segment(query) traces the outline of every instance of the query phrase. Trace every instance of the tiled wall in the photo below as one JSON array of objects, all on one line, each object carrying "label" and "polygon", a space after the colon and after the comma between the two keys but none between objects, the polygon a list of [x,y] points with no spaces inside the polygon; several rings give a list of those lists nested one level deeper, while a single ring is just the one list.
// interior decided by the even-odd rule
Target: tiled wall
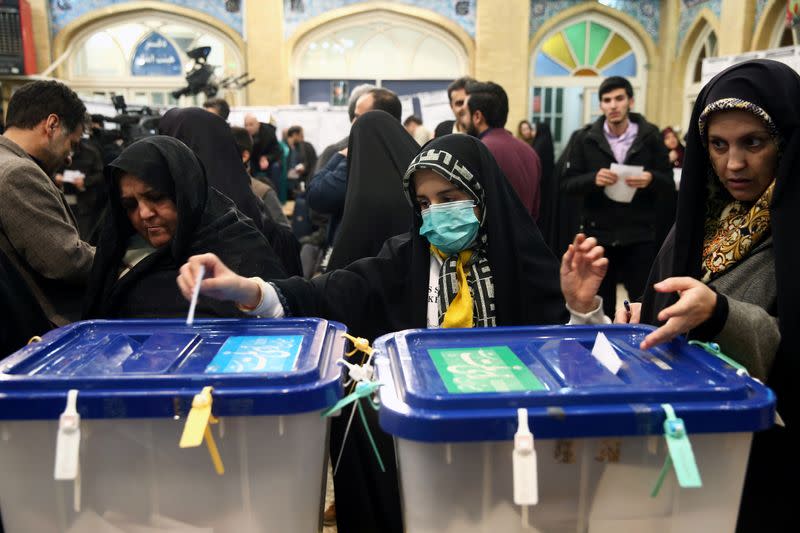
[{"label": "tiled wall", "polygon": [[689,29],[699,13],[702,9],[707,8],[719,19],[721,15],[722,0],[707,0],[699,2],[688,8],[682,1],[681,6],[677,44],[679,51],[683,45],[684,40]]},{"label": "tiled wall", "polygon": [[[625,13],[638,21],[657,44],[660,36],[660,2],[656,0],[606,0],[602,4]],[[585,2],[585,0],[531,0],[531,12],[530,35],[534,35],[546,21],[566,9]]]},{"label": "tiled wall", "polygon": [[[209,15],[232,28],[241,35],[243,31],[243,13],[245,0],[235,0],[228,2],[221,0],[156,0],[166,4],[170,4],[196,10]],[[115,5],[124,4],[132,0],[50,0],[51,30],[54,35],[74,20],[93,11]],[[236,7],[238,3],[238,10],[231,12],[226,9],[226,4]]]},{"label": "tiled wall", "polygon": [[[286,37],[290,36],[300,24],[329,11],[354,4],[369,4],[370,0],[284,0],[284,32]],[[460,26],[471,36],[475,37],[475,26],[476,0],[394,0],[394,3],[401,4],[427,9],[455,22]]]}]

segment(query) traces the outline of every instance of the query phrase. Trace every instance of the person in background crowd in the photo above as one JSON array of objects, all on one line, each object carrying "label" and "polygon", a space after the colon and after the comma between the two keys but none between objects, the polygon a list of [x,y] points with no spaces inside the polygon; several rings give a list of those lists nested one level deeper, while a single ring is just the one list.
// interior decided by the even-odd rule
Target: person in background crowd
[{"label": "person in background crowd", "polygon": [[523,120],[519,122],[517,132],[517,138],[533,147],[534,140],[536,136],[537,131],[532,127],[531,123],[527,120]]},{"label": "person in background crowd", "polygon": [[464,133],[467,131],[463,128],[461,119],[462,115],[468,112],[466,105],[466,88],[467,84],[477,81],[470,77],[466,76],[453,81],[448,87],[447,90],[450,106],[454,116],[454,120],[443,121],[436,126],[434,133],[434,138],[453,133]]},{"label": "person in background crowd", "polygon": [[71,164],[71,154],[79,145],[84,129],[85,107],[76,94],[65,85],[55,81],[34,81],[19,88],[9,100],[6,118],[6,129],[0,140],[0,249],[25,281],[50,322],[62,326],[79,318],[81,298],[91,269],[96,249],[81,239],[75,219],[62,193],[52,178],[58,169]]},{"label": "person in background crowd", "polygon": [[[348,147],[349,140],[349,136],[345,136],[344,138],[331,145],[327,146],[322,152],[319,157],[314,171],[315,173],[322,169],[335,154]],[[363,84],[357,86],[352,89],[348,102],[348,113],[351,125],[356,120],[355,110],[358,99],[364,94],[377,87],[370,84]]]},{"label": "person in background crowd", "polygon": [[[330,245],[328,240],[330,216],[310,209],[306,206],[306,211],[312,225],[312,233],[299,239],[303,245],[301,253],[304,270],[308,278],[320,271],[326,255],[325,250],[330,250]],[[314,180],[319,172],[325,167],[333,156],[348,147],[349,135],[325,148],[318,159],[311,179]],[[348,113],[351,125],[355,120],[355,110],[357,101],[362,95],[376,87],[370,84],[362,84],[353,88],[348,99]],[[326,511],[326,519],[328,523],[332,522],[331,512]]]},{"label": "person in background crowd", "polygon": [[80,236],[86,242],[96,242],[95,231],[103,213],[107,199],[106,185],[104,177],[102,157],[89,139],[82,138],[77,148],[73,154],[71,164],[59,170],[55,176],[55,182],[63,188],[68,203],[72,209],[77,221]]},{"label": "person in background crowd", "polygon": [[218,115],[227,121],[230,113],[230,107],[227,101],[222,98],[212,98],[206,100],[201,106],[208,111]]},{"label": "person in background crowd", "polygon": [[722,352],[745,366],[751,375],[763,381],[777,394],[777,412],[782,422],[754,436],[737,525],[738,533],[794,532],[794,491],[789,489],[795,478],[798,445],[797,394],[798,359],[796,353],[800,331],[800,316],[795,309],[800,290],[797,274],[800,264],[795,233],[800,224],[800,182],[796,179],[800,170],[800,76],[787,65],[771,60],[752,60],[732,66],[711,79],[696,98],[688,133],[677,219],[652,268],[642,303],[632,305],[630,320],[622,310],[616,317],[619,322],[646,323],[660,326],[640,343],[645,350],[683,334],[702,341],[718,343]]},{"label": "person in background crowd", "polygon": [[288,178],[296,183],[299,181],[305,184],[316,166],[317,155],[313,146],[304,140],[304,133],[302,127],[298,126],[293,126],[287,129],[285,140],[290,149],[288,160]]},{"label": "person in background crowd", "polygon": [[669,151],[669,160],[673,167],[674,168],[682,168],[685,150],[674,130],[670,127],[666,127],[662,132],[663,141],[666,147]]},{"label": "person in background crowd", "polygon": [[[342,217],[345,207],[345,199],[347,191],[348,169],[348,148],[344,148],[330,159],[327,165],[315,175],[308,188],[306,197],[310,208],[314,211],[329,215],[331,219],[328,228],[327,245],[332,246],[336,237],[339,223]],[[373,109],[387,112],[399,123],[401,119],[402,106],[396,94],[385,89],[372,89],[357,99],[354,115],[354,123],[357,123],[359,117]]]},{"label": "person in background crowd", "polygon": [[245,117],[244,126],[253,138],[253,149],[250,162],[252,176],[263,181],[268,179],[272,181],[273,188],[280,193],[282,184],[285,188],[285,183],[281,184],[281,159],[283,154],[276,135],[276,127],[270,123],[261,123],[255,115],[248,113]]},{"label": "person in background crowd", "polygon": [[515,138],[504,128],[508,114],[508,101],[507,94],[501,86],[492,82],[483,83],[475,82],[467,85],[466,105],[468,112],[461,115],[463,129],[469,134],[477,137],[487,146],[528,212],[535,221],[539,217],[541,164],[538,156],[531,146]]},{"label": "person in background crowd", "polygon": [[[267,240],[249,219],[237,210],[233,202],[208,184],[202,163],[189,147],[173,137],[153,136],[134,142],[106,169],[109,185],[109,211],[104,222],[85,302],[84,318],[141,318],[186,316],[186,306],[174,282],[180,266],[192,254],[211,252],[225,257],[251,276],[285,277],[285,271]],[[234,306],[202,297],[197,306],[197,316],[234,316],[238,313]]]},{"label": "person in background crowd", "polygon": [[[610,269],[600,289],[607,315],[613,316],[616,303],[616,287],[618,282],[623,283],[631,299],[638,299],[644,291],[648,272],[658,248],[659,227],[670,225],[674,219],[674,209],[669,216],[657,216],[659,203],[674,197],[674,185],[666,149],[657,127],[646,121],[643,116],[631,111],[634,104],[633,88],[626,78],[615,76],[602,81],[598,93],[602,116],[591,125],[582,128],[572,140],[569,155],[561,185],[563,191],[583,199],[581,214],[581,231],[596,238],[604,248],[610,263]],[[631,203],[612,201],[605,193],[605,188],[614,184],[621,178],[609,169],[612,163],[644,167],[642,174],[625,178],[625,183],[636,190]]]},{"label": "person in background crowd", "polygon": [[[200,264],[206,267],[206,276],[200,287],[201,294],[234,301],[259,316],[316,316],[344,322],[353,334],[371,339],[385,333],[412,328],[483,327],[563,323],[569,314],[576,323],[602,312],[592,279],[576,290],[575,276],[560,277],[558,262],[544,243],[534,223],[483,143],[467,135],[448,135],[429,142],[410,163],[403,179],[403,189],[413,207],[411,232],[388,239],[377,257],[366,258],[310,280],[296,278],[268,283],[239,276],[210,254],[193,257],[182,267],[178,283],[183,295],[190,298]],[[374,410],[367,415],[387,470],[384,475],[366,452],[372,447],[360,426],[352,426],[349,444],[358,458],[352,471],[343,470],[337,491],[337,515],[340,531],[403,532],[392,438],[378,428]],[[582,255],[596,277],[607,261],[595,251]],[[597,243],[591,238],[575,247],[580,251]],[[561,291],[562,286],[574,313],[568,313]],[[583,300],[584,293],[590,295],[588,306]]]},{"label": "person in background crowd", "polygon": [[[256,196],[260,198],[265,205],[267,214],[273,221],[286,227],[291,229],[291,225],[284,213],[277,194],[272,187],[268,184],[251,177],[251,187]],[[232,134],[244,166],[246,171],[249,172],[249,162],[253,145],[252,138],[246,129],[239,127],[231,127]]]},{"label": "person in background crowd", "polygon": [[558,178],[555,171],[555,162],[554,145],[549,124],[545,122],[535,123],[534,132],[533,147],[540,160],[542,170],[540,184],[540,207],[537,223],[546,241],[555,252],[555,244],[558,239],[558,230],[559,192]]},{"label": "person in background crowd", "polygon": [[299,244],[290,230],[273,221],[266,213],[266,209],[253,192],[250,183],[250,178],[242,167],[239,154],[229,126],[222,118],[198,108],[173,108],[162,117],[159,128],[160,132],[180,140],[192,149],[203,164],[208,183],[233,201],[239,211],[253,221],[254,226],[264,234],[272,248],[281,260],[287,274],[294,275],[302,272],[299,256]]},{"label": "person in background crowd", "polygon": [[342,268],[359,259],[377,255],[385,241],[394,236],[407,232],[411,224],[412,211],[402,186],[403,174],[420,147],[395,118],[380,110],[373,110],[361,116],[352,127],[350,138],[350,155],[343,214],[328,266],[329,270]]},{"label": "person in background crowd", "polygon": [[415,115],[411,115],[402,123],[408,133],[414,138],[417,143],[421,146],[428,142],[432,138],[430,131],[426,128],[424,126],[421,118]]}]

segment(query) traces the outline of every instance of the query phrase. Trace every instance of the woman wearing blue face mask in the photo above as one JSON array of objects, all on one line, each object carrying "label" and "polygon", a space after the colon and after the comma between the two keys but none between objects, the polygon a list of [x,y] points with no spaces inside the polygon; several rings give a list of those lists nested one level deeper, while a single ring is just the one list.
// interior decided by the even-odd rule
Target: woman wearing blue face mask
[{"label": "woman wearing blue face mask", "polygon": [[[192,257],[182,268],[178,283],[185,296],[190,298],[200,264],[206,266],[206,276],[201,285],[201,294],[236,301],[241,308],[263,317],[316,316],[344,322],[352,334],[372,339],[384,333],[410,328],[479,327],[565,323],[568,315],[559,285],[559,264],[544,242],[536,226],[485,146],[477,139],[463,135],[449,135],[432,140],[414,157],[403,178],[403,188],[414,209],[410,233],[388,239],[376,257],[362,259],[309,281],[298,277],[267,283],[257,278],[241,278],[210,254]],[[358,511],[345,516],[358,519],[339,524],[342,531],[402,532],[402,525],[392,439],[378,428],[376,419],[369,421],[388,472],[381,474],[372,460],[370,445],[362,429],[354,427],[347,445],[358,460],[337,475],[337,483],[347,483],[346,499],[342,499],[337,486],[337,520],[352,500]],[[603,319],[602,308],[595,296],[598,286],[578,286],[567,277],[561,280],[571,309],[595,314],[572,316],[573,323]],[[591,254],[582,254],[582,264],[562,268],[563,273],[588,269],[604,269],[607,262],[598,246]],[[592,238],[575,244],[588,250],[597,244]]]},{"label": "woman wearing blue face mask", "polygon": [[[402,183],[414,210],[411,232],[389,239],[376,257],[366,258],[311,280],[296,278],[266,282],[257,278],[240,278],[212,255],[193,256],[182,270],[178,282],[185,295],[190,296],[199,265],[206,265],[206,277],[201,286],[201,294],[235,301],[258,316],[316,316],[344,322],[354,334],[371,339],[385,333],[409,328],[432,327],[481,327],[565,323],[569,317],[559,283],[559,265],[486,147],[476,138],[452,134],[429,142],[411,162]],[[570,308],[583,313],[597,309],[593,294],[583,302],[580,288],[564,287]],[[585,260],[585,268],[605,268],[600,248]],[[595,320],[581,315],[573,315],[573,322]],[[581,245],[588,249],[596,244],[591,238]]]}]

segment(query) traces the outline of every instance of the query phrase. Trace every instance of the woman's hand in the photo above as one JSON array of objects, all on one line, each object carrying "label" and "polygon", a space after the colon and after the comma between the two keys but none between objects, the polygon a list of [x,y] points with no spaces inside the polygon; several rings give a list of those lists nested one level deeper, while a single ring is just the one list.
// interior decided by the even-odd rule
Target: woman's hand
[{"label": "woman's hand", "polygon": [[653,285],[656,291],[662,293],[678,292],[679,300],[673,305],[662,310],[657,317],[659,321],[666,321],[665,324],[647,336],[641,344],[640,349],[645,350],[662,343],[670,341],[679,335],[687,332],[708,320],[712,315],[717,303],[717,294],[705,284],[698,280],[690,277],[672,277]]},{"label": "woman's hand", "polygon": [[261,297],[261,290],[258,284],[252,280],[238,275],[232,271],[215,255],[210,253],[190,257],[187,263],[181,267],[177,282],[182,294],[187,300],[191,300],[198,273],[201,265],[205,266],[205,276],[200,285],[200,294],[219,300],[229,300],[246,307],[254,308],[259,304]]},{"label": "woman's hand", "polygon": [[608,269],[608,259],[604,257],[604,250],[593,237],[588,238],[582,233],[577,235],[563,257],[560,271],[561,289],[567,304],[572,310],[581,313],[588,313],[594,310],[596,306],[595,297],[602,281]]},{"label": "woman's hand", "polygon": [[642,303],[629,303],[631,311],[629,317],[627,311],[624,307],[617,309],[615,314],[614,323],[625,324],[636,324],[640,323],[640,318]]}]

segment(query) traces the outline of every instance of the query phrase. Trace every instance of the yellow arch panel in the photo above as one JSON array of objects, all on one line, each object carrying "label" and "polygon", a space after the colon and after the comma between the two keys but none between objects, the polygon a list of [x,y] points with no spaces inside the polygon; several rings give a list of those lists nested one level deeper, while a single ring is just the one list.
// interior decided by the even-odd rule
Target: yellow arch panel
[{"label": "yellow arch panel", "polygon": [[596,67],[601,70],[609,64],[631,51],[630,45],[621,37],[617,34],[614,34],[611,40],[608,44],[599,61],[597,62]]},{"label": "yellow arch panel", "polygon": [[569,49],[569,46],[562,33],[560,32],[555,35],[546,41],[542,47],[542,51],[553,58],[557,60],[565,66],[569,68],[570,70],[576,68],[576,64]]}]

